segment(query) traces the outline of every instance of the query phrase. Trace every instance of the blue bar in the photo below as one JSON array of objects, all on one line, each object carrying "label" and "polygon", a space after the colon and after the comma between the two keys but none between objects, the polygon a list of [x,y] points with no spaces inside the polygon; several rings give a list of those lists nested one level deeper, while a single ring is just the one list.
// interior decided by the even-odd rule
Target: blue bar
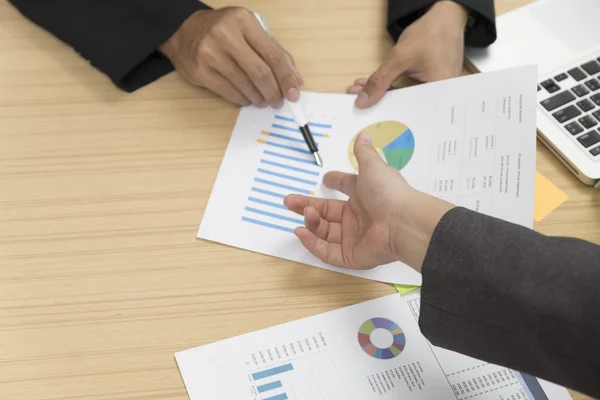
[{"label": "blue bar", "polygon": [[266,378],[272,376],[293,370],[293,368],[292,364],[288,363],[283,365],[266,370],[255,373],[252,374],[252,378],[255,380]]},{"label": "blue bar", "polygon": [[[309,126],[312,126],[326,128],[332,128],[332,125],[315,123],[309,122]],[[291,122],[295,122],[293,118],[284,117],[282,116],[276,115],[275,118],[277,119],[286,121]]]},{"label": "blue bar", "polygon": [[308,170],[288,165],[275,162],[263,159],[260,160],[261,163],[270,165],[294,171],[312,175],[315,176],[319,176],[320,174],[319,172],[313,171]]},{"label": "blue bar", "polygon": [[292,118],[282,116],[278,115],[276,115],[275,118],[276,119],[282,120],[290,122],[294,122],[295,124],[295,120]]},{"label": "blue bar", "polygon": [[271,171],[263,169],[264,168],[258,168],[258,172],[260,172],[269,175],[302,183],[312,185],[314,186],[317,185],[317,182],[291,176]]},{"label": "blue bar", "polygon": [[297,219],[279,215],[261,210],[249,207],[245,207],[245,210],[251,212],[278,219],[294,223],[298,223],[299,225],[303,225],[305,221]]},{"label": "blue bar", "polygon": [[269,383],[259,386],[257,386],[257,389],[259,393],[263,393],[263,392],[275,389],[282,387],[282,385],[280,381],[276,381]]},{"label": "blue bar", "polygon": [[308,160],[282,154],[274,152],[268,150],[264,150],[264,154],[291,160],[308,164],[313,165],[317,165],[314,159]]},{"label": "blue bar", "polygon": [[292,233],[295,231],[293,229],[261,221],[245,217],[241,217],[243,221],[263,226],[283,231],[290,233]]},{"label": "blue bar", "polygon": [[275,197],[281,198],[285,198],[285,195],[273,192],[258,188],[252,187],[251,191],[252,191],[268,195]]},{"label": "blue bar", "polygon": [[272,124],[272,127],[275,128],[289,131],[294,132],[300,132],[300,130],[296,127],[290,127],[278,124]]},{"label": "blue bar", "polygon": [[304,139],[293,138],[291,137],[276,133],[271,132],[267,132],[270,134],[268,136],[277,138],[291,141],[301,143],[305,143]]},{"label": "blue bar", "polygon": [[303,149],[296,148],[291,146],[288,146],[276,143],[270,141],[266,141],[266,144],[272,146],[286,149],[302,153],[307,154],[312,154],[310,151]]},{"label": "blue bar", "polygon": [[271,202],[256,198],[252,197],[248,197],[248,200],[254,202],[265,205],[269,206],[286,210],[288,210],[286,206],[282,204],[273,203]]},{"label": "blue bar", "polygon": [[266,400],[288,400],[288,398],[286,394],[284,393],[277,395],[267,398],[263,399]]},{"label": "blue bar", "polygon": [[270,185],[289,190],[293,191],[307,195],[310,195],[311,192],[308,190],[298,188],[291,186],[285,185],[270,181],[259,178],[255,178],[256,183],[257,182],[262,183]]},{"label": "blue bar", "polygon": [[[300,133],[300,131],[298,128],[283,126],[285,125],[276,124],[272,124],[272,127],[275,128],[290,131]],[[321,133],[311,132],[313,137],[324,137],[325,135]]]},{"label": "blue bar", "polygon": [[329,124],[325,124],[309,122],[308,125],[310,126],[322,128],[331,129],[332,127],[333,126]]}]

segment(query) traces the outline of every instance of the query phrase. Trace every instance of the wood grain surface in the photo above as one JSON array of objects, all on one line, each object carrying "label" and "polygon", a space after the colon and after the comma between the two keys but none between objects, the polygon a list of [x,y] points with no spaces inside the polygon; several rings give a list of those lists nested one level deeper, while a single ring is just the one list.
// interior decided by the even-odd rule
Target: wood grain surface
[{"label": "wood grain surface", "polygon": [[[90,399],[95,400],[188,399],[172,353],[181,350],[394,293],[391,286],[198,240],[194,238],[239,109],[187,84],[174,73],[133,94],[124,94],[65,45],[25,19],[5,1],[0,4],[0,398],[14,400]],[[384,58],[392,45],[385,31],[385,0],[304,0],[301,7],[295,2],[255,0],[243,4],[264,14],[272,32],[295,57],[308,91],[341,92],[357,77],[369,75]],[[570,199],[535,229],[546,234],[570,235],[600,243],[600,194],[578,183],[543,147],[538,147],[538,169],[568,194]],[[520,5],[526,1],[497,0],[500,13]],[[226,1],[211,1],[212,6],[234,5]]]}]

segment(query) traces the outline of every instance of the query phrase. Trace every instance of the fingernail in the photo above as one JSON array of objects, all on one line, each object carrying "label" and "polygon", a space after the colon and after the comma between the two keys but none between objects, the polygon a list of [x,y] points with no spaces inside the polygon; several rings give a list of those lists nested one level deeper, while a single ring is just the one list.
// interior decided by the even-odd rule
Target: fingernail
[{"label": "fingernail", "polygon": [[356,99],[355,104],[356,106],[360,108],[365,107],[367,106],[369,99],[369,97],[367,93],[363,91],[361,92],[360,92]]},{"label": "fingernail", "polygon": [[372,138],[369,133],[365,132],[361,132],[360,138],[365,141],[369,143],[370,144],[372,144]]},{"label": "fingernail", "polygon": [[363,89],[363,87],[358,85],[353,85],[347,88],[347,93],[352,94],[359,94]]},{"label": "fingernail", "polygon": [[362,77],[364,78],[359,78],[355,80],[355,84],[357,85],[361,85],[362,86],[366,85],[367,81],[367,78]]},{"label": "fingernail", "polygon": [[288,89],[287,94],[287,99],[290,101],[294,102],[298,101],[300,97],[300,93],[298,89],[293,87],[293,88]]}]

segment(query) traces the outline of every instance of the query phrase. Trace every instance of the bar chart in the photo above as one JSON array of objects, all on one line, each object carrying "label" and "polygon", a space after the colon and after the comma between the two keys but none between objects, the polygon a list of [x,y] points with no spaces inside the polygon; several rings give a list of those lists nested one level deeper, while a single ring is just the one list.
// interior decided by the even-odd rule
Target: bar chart
[{"label": "bar chart", "polygon": [[312,335],[299,337],[271,347],[264,348],[249,354],[247,365],[249,369],[249,378],[253,386],[252,390],[256,400],[307,400],[350,399],[328,348],[328,342],[321,331]]},{"label": "bar chart", "polygon": [[258,372],[252,373],[252,378],[257,385],[257,390],[261,395],[263,400],[287,400],[288,396],[284,391],[280,391],[277,393],[274,392],[279,389],[283,390],[281,380],[276,380],[266,383],[260,383],[266,379],[271,378],[276,379],[280,375],[293,370],[293,366],[290,362],[282,365]]},{"label": "bar chart", "polygon": [[257,392],[257,399],[264,400],[303,400],[312,399],[316,400],[337,399],[349,399],[347,392],[332,360],[327,351],[321,351],[308,355],[299,357],[289,362],[265,369],[252,372],[250,375]]},{"label": "bar chart", "polygon": [[[292,233],[295,227],[303,225],[303,218],[289,211],[283,204],[283,200],[286,195],[295,193],[309,196],[314,194],[314,189],[321,180],[321,169],[315,162],[292,118],[284,115],[275,115],[269,129],[261,131],[257,142],[264,146],[248,197],[242,216],[242,221],[270,229]],[[328,139],[333,124],[318,122],[309,122],[318,146],[320,141]]]}]

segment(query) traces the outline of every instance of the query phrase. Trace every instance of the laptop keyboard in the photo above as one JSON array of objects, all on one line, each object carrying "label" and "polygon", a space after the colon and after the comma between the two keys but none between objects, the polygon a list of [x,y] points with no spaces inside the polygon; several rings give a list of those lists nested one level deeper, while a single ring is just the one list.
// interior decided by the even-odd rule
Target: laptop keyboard
[{"label": "laptop keyboard", "polygon": [[596,160],[600,160],[600,57],[568,70],[542,82],[538,86],[538,92],[543,94],[544,99],[540,101],[541,106],[563,127],[565,133],[573,137],[583,151],[587,152]]}]

